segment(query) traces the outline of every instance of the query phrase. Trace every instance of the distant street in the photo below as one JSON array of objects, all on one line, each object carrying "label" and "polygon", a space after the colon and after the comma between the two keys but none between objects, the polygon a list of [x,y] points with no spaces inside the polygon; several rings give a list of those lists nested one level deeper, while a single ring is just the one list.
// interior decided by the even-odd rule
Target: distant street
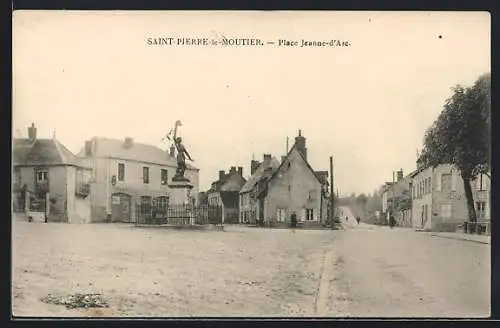
[{"label": "distant street", "polygon": [[[357,225],[354,218],[348,208],[344,208],[343,222],[347,229],[334,240],[333,247],[335,256],[332,287],[338,296],[332,304],[332,308],[341,308],[345,315],[354,316],[436,316],[444,317],[489,316],[490,300],[490,246],[466,241],[433,237],[426,233],[416,232],[411,229],[380,227],[363,224]],[[346,214],[350,219],[345,221]]]}]

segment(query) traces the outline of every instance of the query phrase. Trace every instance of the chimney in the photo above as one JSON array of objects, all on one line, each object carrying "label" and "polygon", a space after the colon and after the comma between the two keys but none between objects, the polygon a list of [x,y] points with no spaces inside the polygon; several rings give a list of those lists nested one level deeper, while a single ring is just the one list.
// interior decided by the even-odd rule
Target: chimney
[{"label": "chimney", "polygon": [[300,152],[306,161],[307,161],[307,155],[306,140],[302,135],[302,131],[300,130],[298,131],[298,135],[295,139],[295,145],[296,149]]},{"label": "chimney", "polygon": [[269,165],[271,160],[271,154],[263,154],[263,162],[265,166]]},{"label": "chimney", "polygon": [[175,145],[171,145],[170,147],[169,154],[170,157],[175,158],[175,152],[176,148]]},{"label": "chimney", "polygon": [[232,174],[236,173],[236,167],[235,166],[231,166],[230,171],[229,173]]},{"label": "chimney", "polygon": [[127,149],[132,148],[133,144],[133,139],[129,137],[126,137],[124,143],[123,147]]},{"label": "chimney", "polygon": [[85,156],[90,156],[94,155],[92,153],[92,140],[87,140],[89,141],[85,141]]},{"label": "chimney", "polygon": [[238,175],[242,177],[243,177],[243,167],[239,166],[238,169]]},{"label": "chimney", "polygon": [[219,170],[219,181],[223,181],[225,177],[225,171],[223,170]]},{"label": "chimney", "polygon": [[32,124],[29,128],[28,126],[28,137],[31,142],[34,142],[36,140],[37,134],[37,129],[34,124],[33,122]]},{"label": "chimney", "polygon": [[401,168],[397,173],[397,181],[399,182],[403,180],[403,171]]},{"label": "chimney", "polygon": [[253,175],[259,166],[260,164],[259,162],[255,160],[251,160],[251,164],[250,167],[251,171],[251,175]]}]

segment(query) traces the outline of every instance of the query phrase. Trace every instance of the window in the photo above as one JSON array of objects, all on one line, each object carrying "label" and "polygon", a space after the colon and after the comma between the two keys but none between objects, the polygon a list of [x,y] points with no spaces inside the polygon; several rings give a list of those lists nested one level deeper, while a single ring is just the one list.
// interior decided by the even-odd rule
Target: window
[{"label": "window", "polygon": [[441,217],[446,218],[451,218],[452,213],[452,208],[451,204],[442,204],[441,207]]},{"label": "window", "polygon": [[124,181],[125,177],[125,164],[121,163],[119,163],[118,166],[118,180],[120,181]]},{"label": "window", "polygon": [[44,170],[37,170],[36,175],[36,181],[39,183],[44,183],[44,182],[48,181],[48,172]]},{"label": "window", "polygon": [[168,198],[164,196],[161,196],[156,198],[156,207],[160,209],[166,209],[167,207]]},{"label": "window", "polygon": [[486,203],[483,201],[479,201],[481,202],[476,202],[476,207],[477,217],[480,219],[484,219],[486,216]]},{"label": "window", "polygon": [[314,220],[314,214],[313,209],[306,209],[306,220],[310,220],[308,221]]},{"label": "window", "polygon": [[145,184],[149,184],[149,167],[143,167],[143,183]]},{"label": "window", "polygon": [[277,221],[280,222],[284,222],[285,220],[286,214],[286,210],[283,208],[278,208],[277,211]]},{"label": "window", "polygon": [[163,185],[167,185],[168,181],[168,170],[166,169],[161,169],[161,184]]},{"label": "window", "polygon": [[443,192],[447,192],[451,191],[452,177],[452,175],[450,174],[442,174],[441,179],[441,189]]}]

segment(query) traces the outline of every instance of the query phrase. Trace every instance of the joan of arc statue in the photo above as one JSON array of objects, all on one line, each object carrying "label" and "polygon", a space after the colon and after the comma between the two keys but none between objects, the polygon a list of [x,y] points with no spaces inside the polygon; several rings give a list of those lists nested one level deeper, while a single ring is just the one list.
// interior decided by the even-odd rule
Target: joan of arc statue
[{"label": "joan of arc statue", "polygon": [[185,147],[182,143],[182,138],[180,137],[176,137],[175,140],[175,144],[177,151],[177,168],[176,173],[173,179],[178,180],[182,180],[186,179],[184,175],[187,167],[186,164],[186,156],[190,161],[194,161],[193,160]]}]

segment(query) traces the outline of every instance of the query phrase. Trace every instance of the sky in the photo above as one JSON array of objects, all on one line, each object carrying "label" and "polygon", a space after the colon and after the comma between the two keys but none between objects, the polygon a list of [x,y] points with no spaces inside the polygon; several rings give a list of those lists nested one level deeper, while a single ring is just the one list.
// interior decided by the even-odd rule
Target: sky
[{"label": "sky", "polygon": [[[251,158],[262,160],[263,153],[271,153],[278,158],[286,153],[286,137],[290,138],[290,148],[300,128],[307,141],[308,159],[314,170],[329,170],[329,156],[334,158],[334,184],[341,194],[370,193],[386,181],[392,181],[392,171],[403,169],[405,175],[415,169],[416,153],[422,146],[425,131],[437,117],[454,84],[471,85],[480,75],[490,71],[490,15],[486,12],[158,12],[103,12],[15,11],[13,18],[13,137],[27,137],[27,126],[36,123],[39,138],[55,137],[75,153],[82,149],[85,141],[95,136],[122,139],[130,136],[137,142],[152,144],[164,149],[168,147],[161,139],[179,119],[182,123],[179,133],[200,172],[200,190],[207,189],[218,176],[218,170],[243,165],[245,177],[249,175]],[[151,46],[146,43],[147,38],[169,37],[180,38],[220,38],[221,34],[227,38],[259,38],[266,41],[289,40],[349,40],[350,47],[281,47],[270,45],[255,47]]]}]

